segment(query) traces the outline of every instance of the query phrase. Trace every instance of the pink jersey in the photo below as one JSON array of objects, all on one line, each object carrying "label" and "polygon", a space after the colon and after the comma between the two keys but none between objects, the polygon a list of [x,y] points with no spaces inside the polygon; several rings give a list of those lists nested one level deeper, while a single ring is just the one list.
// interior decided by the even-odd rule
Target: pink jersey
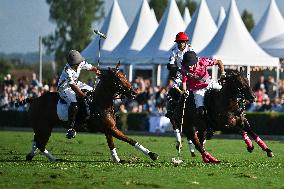
[{"label": "pink jersey", "polygon": [[[204,88],[208,86],[208,83],[205,82],[205,80],[210,78],[207,68],[207,67],[215,65],[218,62],[214,59],[208,58],[202,58],[198,57],[198,61],[194,66],[190,67],[188,67],[182,66],[182,71],[181,69],[182,75],[182,80],[183,84],[185,81],[187,84],[188,89],[192,91],[198,90]],[[187,73],[191,74],[192,76],[189,76]],[[193,75],[193,77],[197,77],[196,78],[192,78]]]}]

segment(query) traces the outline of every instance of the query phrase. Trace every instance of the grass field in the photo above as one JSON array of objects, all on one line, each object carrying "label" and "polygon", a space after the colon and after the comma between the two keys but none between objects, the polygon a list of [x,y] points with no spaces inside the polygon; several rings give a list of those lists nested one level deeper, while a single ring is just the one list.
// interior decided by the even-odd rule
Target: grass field
[{"label": "grass field", "polygon": [[173,137],[141,136],[130,136],[161,156],[158,161],[154,162],[128,144],[115,140],[120,158],[128,161],[128,163],[122,164],[115,164],[110,161],[110,153],[108,149],[104,135],[79,133],[76,138],[71,140],[65,139],[64,133],[53,133],[47,148],[51,152],[57,157],[65,161],[52,163],[41,155],[37,155],[32,162],[25,162],[25,156],[30,150],[33,133],[29,132],[1,132],[0,134],[0,188],[6,189],[9,188],[61,188],[114,188],[169,188],[173,189],[194,188],[250,188],[284,188],[284,148],[283,141],[267,141],[267,143],[274,152],[275,157],[271,158],[267,157],[265,152],[261,151],[257,145],[253,153],[246,152],[245,144],[240,140],[234,140],[214,139],[207,142],[206,146],[209,152],[222,161],[220,164],[204,164],[198,153],[196,158],[191,158],[187,150],[187,146],[184,140],[184,147],[181,154],[184,163],[176,167],[170,163],[172,157],[176,157],[177,153],[174,147],[175,143]]}]

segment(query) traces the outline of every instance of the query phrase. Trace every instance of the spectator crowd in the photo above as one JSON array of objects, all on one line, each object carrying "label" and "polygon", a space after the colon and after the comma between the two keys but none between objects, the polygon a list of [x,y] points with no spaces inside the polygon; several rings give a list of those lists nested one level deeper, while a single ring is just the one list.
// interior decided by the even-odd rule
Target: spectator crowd
[{"label": "spectator crowd", "polygon": [[[5,77],[0,89],[0,111],[27,111],[28,105],[20,107],[15,107],[15,102],[21,101],[27,98],[32,98],[40,96],[49,91],[53,92],[57,90],[57,83],[58,77],[55,77],[43,85],[38,81],[34,73],[31,79],[24,76],[15,81],[11,75],[12,74],[7,74]],[[134,88],[137,88],[138,94],[136,98],[132,101],[122,100],[116,100],[115,103],[118,111],[125,112],[147,112],[156,113],[162,115],[166,114],[167,97],[167,93],[174,81],[170,80],[166,86],[151,86],[151,79],[144,79],[141,77],[137,77],[132,83]],[[282,80],[277,84],[273,76],[268,76],[266,79],[264,76],[260,76],[259,80],[253,87],[253,91],[255,92],[256,98],[255,102],[247,105],[246,110],[248,112],[284,112],[284,80]],[[89,79],[88,84],[93,87],[94,83]],[[277,90],[279,90],[279,95],[277,98]]]}]

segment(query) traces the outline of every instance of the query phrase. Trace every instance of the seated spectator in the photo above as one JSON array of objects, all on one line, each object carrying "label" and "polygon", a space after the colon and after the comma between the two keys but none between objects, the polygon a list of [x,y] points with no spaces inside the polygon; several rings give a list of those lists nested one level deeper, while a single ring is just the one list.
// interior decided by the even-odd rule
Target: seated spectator
[{"label": "seated spectator", "polygon": [[274,77],[270,76],[269,75],[267,82],[266,81],[267,90],[266,92],[268,96],[271,100],[276,98],[277,88],[277,83],[275,81]]},{"label": "seated spectator", "polygon": [[282,105],[280,103],[280,99],[278,98],[274,98],[276,99],[272,99],[271,102],[271,111],[276,112],[280,112],[282,109]]},{"label": "seated spectator", "polygon": [[264,76],[260,76],[258,80],[258,81],[253,88],[253,91],[257,91],[261,89],[264,89],[264,91],[267,91],[267,84],[265,80]]},{"label": "seated spectator", "polygon": [[270,112],[272,107],[270,103],[270,99],[267,97],[265,98],[264,98],[262,102],[262,106],[260,107],[258,111],[261,112]]},{"label": "seated spectator", "polygon": [[32,75],[32,78],[31,85],[34,87],[38,86],[36,87],[40,86],[40,84],[36,77],[36,75],[34,72]]},{"label": "seated spectator", "polygon": [[11,77],[11,74],[7,74],[6,78],[3,78],[7,80],[4,80],[4,86],[14,86],[14,81]]}]

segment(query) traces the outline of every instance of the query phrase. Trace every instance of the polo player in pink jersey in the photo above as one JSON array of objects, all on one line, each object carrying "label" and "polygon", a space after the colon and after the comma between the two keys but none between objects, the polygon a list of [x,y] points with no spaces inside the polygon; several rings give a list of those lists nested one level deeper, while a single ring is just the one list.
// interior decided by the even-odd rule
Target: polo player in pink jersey
[{"label": "polo player in pink jersey", "polygon": [[205,114],[204,99],[205,93],[208,89],[212,89],[211,88],[220,90],[223,87],[216,81],[211,79],[209,74],[207,68],[212,66],[214,65],[218,65],[218,66],[221,71],[221,77],[225,76],[224,66],[221,60],[218,60],[209,58],[205,58],[197,57],[196,53],[193,51],[189,51],[184,54],[182,64],[182,86],[184,91],[187,91],[187,89],[193,92],[194,96],[195,103],[197,110],[198,115],[202,118],[203,118]]}]

